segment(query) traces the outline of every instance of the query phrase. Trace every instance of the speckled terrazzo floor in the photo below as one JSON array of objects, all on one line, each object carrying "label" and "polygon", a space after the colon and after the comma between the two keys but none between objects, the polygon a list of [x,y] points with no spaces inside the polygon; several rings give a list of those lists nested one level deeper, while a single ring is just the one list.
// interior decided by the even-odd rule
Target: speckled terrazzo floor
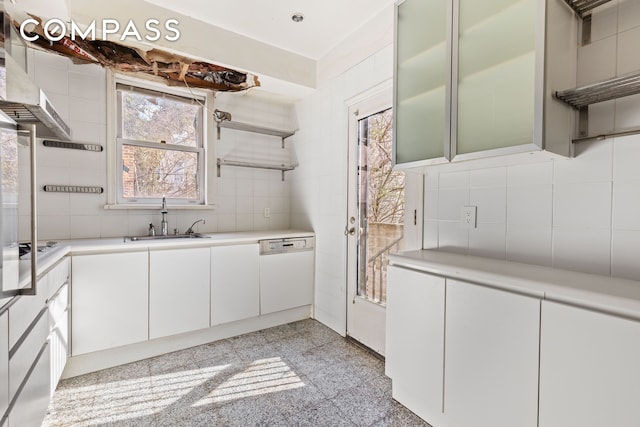
[{"label": "speckled terrazzo floor", "polygon": [[391,382],[384,374],[384,362],[314,320],[306,320],[196,347],[62,381],[58,386],[43,426],[159,426],[316,426],[320,427],[347,426],[429,426],[391,398]]}]

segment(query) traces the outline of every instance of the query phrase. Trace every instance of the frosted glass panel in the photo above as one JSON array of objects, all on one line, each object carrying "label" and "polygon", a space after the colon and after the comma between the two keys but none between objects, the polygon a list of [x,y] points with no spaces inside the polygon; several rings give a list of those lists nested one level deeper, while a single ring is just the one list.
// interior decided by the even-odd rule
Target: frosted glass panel
[{"label": "frosted glass panel", "polygon": [[441,87],[415,97],[398,104],[396,108],[396,141],[403,141],[397,145],[396,158],[396,163],[405,163],[420,160],[444,157],[445,111],[444,106],[445,98],[445,88]]},{"label": "frosted glass panel", "polygon": [[395,129],[396,163],[404,163],[434,158],[444,158],[445,135],[446,80],[449,73],[446,46],[447,17],[446,0],[406,0],[397,7],[398,21],[396,37],[396,109],[395,113],[396,121]]},{"label": "frosted glass panel", "polygon": [[533,142],[535,78],[535,29],[536,7],[535,0],[488,0],[480,2],[476,0],[460,0],[459,16],[457,153],[462,154],[529,143]]}]

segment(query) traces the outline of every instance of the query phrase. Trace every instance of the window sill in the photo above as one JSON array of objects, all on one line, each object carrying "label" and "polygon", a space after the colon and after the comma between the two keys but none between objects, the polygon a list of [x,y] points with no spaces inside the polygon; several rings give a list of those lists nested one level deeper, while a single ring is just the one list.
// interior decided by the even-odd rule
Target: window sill
[{"label": "window sill", "polygon": [[[161,206],[157,204],[107,204],[103,206],[105,210],[160,210]],[[217,206],[213,205],[195,205],[182,204],[178,205],[168,205],[168,211],[177,210],[215,210]]]}]

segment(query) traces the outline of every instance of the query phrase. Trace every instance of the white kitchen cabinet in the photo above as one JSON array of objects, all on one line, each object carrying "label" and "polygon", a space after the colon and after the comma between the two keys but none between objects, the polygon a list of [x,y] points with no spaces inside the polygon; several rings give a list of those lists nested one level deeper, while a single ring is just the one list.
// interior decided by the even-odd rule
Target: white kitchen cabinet
[{"label": "white kitchen cabinet", "polygon": [[447,279],[446,290],[446,310],[444,411],[451,426],[498,427],[537,427],[538,366],[540,322],[540,299]]},{"label": "white kitchen cabinet", "polygon": [[572,11],[560,0],[403,0],[396,6],[394,129],[394,160],[397,166],[412,167],[513,154],[545,151],[563,156],[572,156],[573,110],[552,97],[554,92],[575,86],[577,61],[577,22]]},{"label": "white kitchen cabinet", "polygon": [[447,8],[448,0],[406,0],[396,5],[396,30],[394,111],[394,164],[406,165],[425,160],[435,163],[446,162],[450,155],[448,123],[450,119],[447,106],[450,98],[450,69],[451,55],[448,48],[447,35],[451,31]]},{"label": "white kitchen cabinet", "polygon": [[259,316],[260,312],[259,251],[259,244],[249,244],[245,245],[211,247],[211,326]]},{"label": "white kitchen cabinet", "polygon": [[0,317],[0,421],[5,414],[8,408],[9,400],[9,352],[8,329],[8,312],[5,311]]},{"label": "white kitchen cabinet", "polygon": [[121,253],[80,255],[72,257],[72,356],[148,340],[149,267],[147,251]]},{"label": "white kitchen cabinet", "polygon": [[438,277],[394,266],[389,266],[387,291],[386,374],[392,378],[392,395],[396,400],[433,425],[439,426],[442,415],[443,395],[445,312],[445,278]]},{"label": "white kitchen cabinet", "polygon": [[187,249],[159,250],[151,250],[149,256],[150,281],[149,296],[149,338],[153,339],[210,327],[210,248],[189,248]]},{"label": "white kitchen cabinet", "polygon": [[14,304],[9,308],[9,347],[13,348],[29,327],[33,321],[45,307],[49,293],[47,276],[38,279],[37,284],[37,291],[35,296],[22,296],[18,297]]},{"label": "white kitchen cabinet", "polygon": [[564,427],[569,426],[592,427],[598,426],[637,427],[640,421],[640,407],[637,400],[640,392],[640,322],[552,302],[542,301],[542,312],[540,364],[540,427]]}]

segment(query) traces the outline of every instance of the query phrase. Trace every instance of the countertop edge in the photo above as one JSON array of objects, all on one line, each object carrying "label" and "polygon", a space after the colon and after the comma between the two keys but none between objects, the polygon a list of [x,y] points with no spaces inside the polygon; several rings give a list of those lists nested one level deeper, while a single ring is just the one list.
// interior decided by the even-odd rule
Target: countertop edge
[{"label": "countertop edge", "polygon": [[550,301],[567,304],[640,320],[640,281],[598,275],[509,261],[449,253],[433,250],[424,249],[389,255],[389,264],[421,271],[427,273],[522,294]]},{"label": "countertop edge", "polygon": [[[38,254],[37,263],[37,275],[40,276],[45,273],[66,256],[70,256],[105,253],[128,252],[145,251],[155,249],[188,248],[257,243],[261,240],[304,237],[315,237],[315,232],[309,230],[295,229],[281,230],[204,233],[209,238],[189,239],[172,239],[153,241],[148,240],[140,241],[124,241],[124,237],[112,238],[80,239],[58,241],[58,245],[47,251]],[[23,288],[29,285],[31,281],[30,268],[30,261],[20,261],[19,287]],[[4,312],[3,308],[10,304],[13,298],[7,298],[0,306],[0,313]]]}]

